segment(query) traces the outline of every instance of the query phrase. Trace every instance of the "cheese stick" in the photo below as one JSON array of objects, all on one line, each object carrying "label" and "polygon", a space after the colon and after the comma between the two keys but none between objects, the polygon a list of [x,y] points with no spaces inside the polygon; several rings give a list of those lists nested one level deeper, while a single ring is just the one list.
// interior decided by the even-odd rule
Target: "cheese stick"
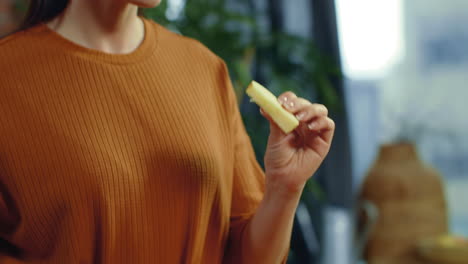
[{"label": "cheese stick", "polygon": [[275,95],[274,95],[268,90],[260,84],[252,80],[246,91],[247,95],[251,98],[251,100],[261,107],[266,113],[268,113],[275,123],[282,129],[285,134],[289,133],[295,129],[299,124],[299,122],[296,117],[285,109],[283,107],[278,101]]}]

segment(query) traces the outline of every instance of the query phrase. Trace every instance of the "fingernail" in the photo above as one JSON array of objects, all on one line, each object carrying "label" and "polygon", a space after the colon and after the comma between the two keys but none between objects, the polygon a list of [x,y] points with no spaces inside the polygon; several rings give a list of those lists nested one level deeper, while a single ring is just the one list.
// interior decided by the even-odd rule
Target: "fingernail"
[{"label": "fingernail", "polygon": [[286,97],[280,97],[282,98],[278,98],[278,101],[281,105],[285,104],[288,100],[288,98]]},{"label": "fingernail", "polygon": [[314,122],[312,122],[308,124],[308,128],[312,130],[313,129],[316,127],[316,123]]},{"label": "fingernail", "polygon": [[293,109],[294,105],[294,102],[288,102],[290,103],[285,104],[286,108],[291,109]]},{"label": "fingernail", "polygon": [[303,116],[304,118],[305,113],[301,112],[302,113],[298,113],[296,116],[296,117],[298,120],[302,120]]}]

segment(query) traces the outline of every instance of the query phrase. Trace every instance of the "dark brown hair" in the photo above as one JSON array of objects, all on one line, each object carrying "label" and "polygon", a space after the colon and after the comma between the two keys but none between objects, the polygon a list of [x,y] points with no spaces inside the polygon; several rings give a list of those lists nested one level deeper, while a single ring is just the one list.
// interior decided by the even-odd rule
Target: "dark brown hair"
[{"label": "dark brown hair", "polygon": [[32,27],[40,23],[47,22],[51,20],[57,16],[65,10],[69,3],[69,0],[28,0],[28,7],[26,15],[21,26],[21,29],[24,29]]}]

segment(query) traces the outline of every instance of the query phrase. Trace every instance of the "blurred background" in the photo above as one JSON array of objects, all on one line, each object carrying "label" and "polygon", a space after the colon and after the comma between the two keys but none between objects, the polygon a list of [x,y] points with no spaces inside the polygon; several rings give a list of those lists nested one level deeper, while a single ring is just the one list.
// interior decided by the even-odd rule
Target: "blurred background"
[{"label": "blurred background", "polygon": [[[243,95],[245,88],[252,78],[264,84],[277,95],[290,89],[301,96],[328,106],[337,124],[337,130],[332,150],[324,165],[309,183],[297,211],[290,255],[288,263],[313,263],[336,264],[361,263],[468,263],[465,237],[468,237],[468,109],[468,95],[468,0],[398,0],[386,1],[364,0],[163,0],[162,5],[154,9],[142,10],[142,14],[178,33],[200,40],[228,63],[244,121],[261,164],[268,134],[268,124],[258,113],[258,108]],[[18,28],[27,6],[27,0],[0,0],[0,36],[5,36]]]}]

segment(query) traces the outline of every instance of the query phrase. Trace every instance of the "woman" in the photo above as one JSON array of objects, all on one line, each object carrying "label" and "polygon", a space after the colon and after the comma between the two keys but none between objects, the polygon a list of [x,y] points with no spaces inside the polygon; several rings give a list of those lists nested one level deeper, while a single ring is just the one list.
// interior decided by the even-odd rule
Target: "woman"
[{"label": "woman", "polygon": [[265,158],[265,174],[256,162],[249,138],[244,128],[224,62],[196,41],[172,33],[155,23],[137,16],[137,7],[153,7],[159,4],[157,0],[33,0],[25,29],[8,37],[0,42],[0,191],[0,263],[280,263],[286,259],[295,210],[306,181],[317,169],[328,152],[335,127],[324,106],[311,103],[287,91],[278,98],[287,110],[296,115],[302,123],[294,132],[286,135],[270,120],[270,133]]}]

